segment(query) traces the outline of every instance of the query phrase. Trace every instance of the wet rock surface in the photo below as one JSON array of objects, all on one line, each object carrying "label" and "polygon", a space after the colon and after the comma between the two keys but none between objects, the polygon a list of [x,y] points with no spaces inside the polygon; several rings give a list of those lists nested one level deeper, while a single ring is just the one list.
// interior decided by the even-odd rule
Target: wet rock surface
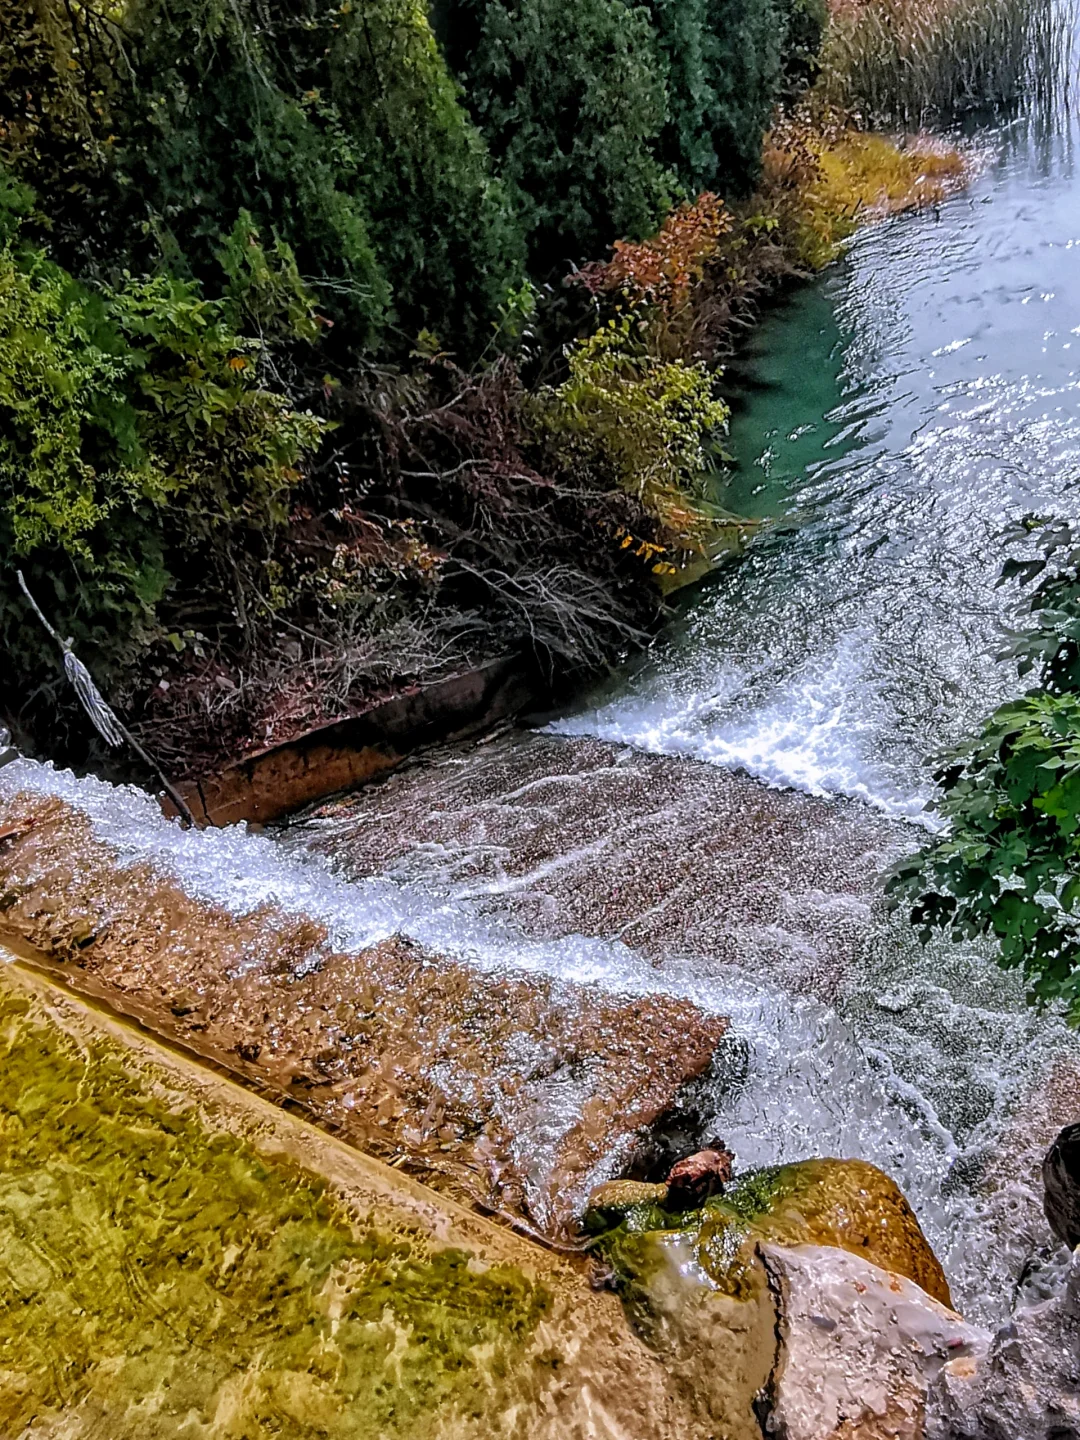
[{"label": "wet rock surface", "polygon": [[587,1223],[610,1265],[633,1322],[646,1340],[665,1355],[706,1419],[721,1419],[732,1436],[780,1434],[791,1440],[921,1440],[931,1385],[946,1364],[977,1349],[983,1335],[952,1312],[942,1269],[896,1184],[875,1167],[856,1161],[815,1160],[737,1176],[693,1212],[671,1207],[679,1186],[605,1185],[594,1193]]},{"label": "wet rock surface", "polygon": [[[676,1156],[724,1136],[744,1167],[824,1152],[872,1157],[899,1180],[926,1224],[966,1311],[986,1324],[995,1324],[1055,1257],[1056,1244],[1042,1215],[1041,1153],[1061,1125],[1080,1116],[1080,1063],[1076,1035],[1025,1006],[1022,985],[976,948],[945,941],[923,949],[904,915],[887,916],[879,895],[881,867],[921,833],[857,803],[768,788],[750,777],[684,758],[644,754],[596,739],[516,731],[483,744],[440,751],[365,792],[328,802],[282,834],[294,854],[316,849],[347,877],[387,875],[420,893],[528,936],[613,935],[639,948],[656,965],[656,982],[723,1002],[736,1019],[728,1049],[743,1045],[744,1063],[654,1162],[633,1171],[635,1178],[662,1179]],[[985,1255],[970,1248],[971,1227],[988,1236]]]},{"label": "wet rock surface", "polygon": [[769,1429],[789,1440],[924,1440],[934,1386],[944,1373],[969,1369],[985,1343],[985,1335],[904,1276],[885,1270],[846,1250],[810,1245],[791,1248],[765,1243],[761,1254],[777,1291],[782,1343],[774,1384]]},{"label": "wet rock surface", "polygon": [[734,1178],[694,1211],[681,1208],[678,1186],[602,1186],[592,1196],[585,1224],[598,1236],[598,1246],[632,1285],[651,1271],[648,1255],[657,1237],[677,1230],[696,1248],[699,1264],[717,1286],[738,1290],[742,1268],[759,1244],[828,1246],[847,1251],[876,1266],[908,1278],[938,1302],[951,1307],[951,1298],[942,1268],[897,1184],[877,1167],[860,1160],[814,1159],[747,1172]]},{"label": "wet rock surface", "polygon": [[327,1136],[13,964],[0,964],[0,1268],[0,1434],[74,1440],[235,1440],[274,1435],[306,1440],[709,1440],[654,1354],[629,1331],[616,1296],[593,1291],[580,1267],[530,1244]]},{"label": "wet rock surface", "polygon": [[496,1211],[519,1217],[551,1237],[567,1233],[594,1183],[628,1163],[642,1132],[671,1108],[685,1083],[707,1069],[727,1022],[682,1000],[661,995],[631,998],[543,977],[481,973],[397,939],[354,954],[334,953],[323,926],[267,908],[239,917],[186,895],[173,877],[119,855],[94,838],[88,819],[59,800],[25,796],[3,806],[2,822],[14,831],[0,846],[0,925],[64,964],[74,983],[145,1019],[154,1028],[282,1092],[354,1143]]},{"label": "wet rock surface", "polygon": [[493,913],[510,916],[533,934],[550,937],[571,934],[616,936],[654,960],[692,952],[700,972],[762,953],[789,985],[829,998],[866,927],[872,882],[896,843],[895,827],[866,809],[790,791],[773,791],[742,775],[676,758],[648,755],[599,741],[517,731],[482,745],[439,752],[375,785],[316,807],[285,833],[285,843],[331,855],[338,871],[352,878],[385,872],[441,893],[478,899]]},{"label": "wet rock surface", "polygon": [[727,1150],[707,1149],[695,1153],[681,1160],[673,1166],[667,1177],[665,1204],[674,1211],[698,1208],[711,1196],[722,1192],[732,1177],[733,1156]]},{"label": "wet rock surface", "polygon": [[1047,1220],[1055,1235],[1072,1250],[1080,1243],[1080,1124],[1075,1123],[1064,1128],[1054,1140],[1048,1150],[1043,1163],[1044,1207]]}]

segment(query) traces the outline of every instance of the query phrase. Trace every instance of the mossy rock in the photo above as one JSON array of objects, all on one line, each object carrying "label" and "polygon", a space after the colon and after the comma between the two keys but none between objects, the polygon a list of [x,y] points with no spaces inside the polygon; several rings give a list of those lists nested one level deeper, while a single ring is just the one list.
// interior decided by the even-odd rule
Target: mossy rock
[{"label": "mossy rock", "polygon": [[855,1160],[817,1159],[747,1172],[697,1210],[679,1214],[667,1211],[655,1196],[628,1191],[621,1209],[607,1199],[603,1207],[591,1208],[585,1226],[598,1237],[597,1245],[624,1281],[627,1295],[645,1296],[665,1245],[677,1234],[681,1243],[692,1242],[698,1264],[713,1283],[732,1296],[756,1294],[757,1284],[750,1279],[758,1241],[790,1246],[810,1244],[838,1247],[914,1281],[933,1298],[951,1307],[951,1298],[942,1267],[923,1234],[912,1209],[894,1181],[871,1163]]}]

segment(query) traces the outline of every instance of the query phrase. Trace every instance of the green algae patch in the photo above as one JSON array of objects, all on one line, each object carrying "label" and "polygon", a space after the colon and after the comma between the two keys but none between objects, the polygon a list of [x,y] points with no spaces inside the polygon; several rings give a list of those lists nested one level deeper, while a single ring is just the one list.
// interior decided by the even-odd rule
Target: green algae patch
[{"label": "green algae patch", "polygon": [[836,1246],[914,1281],[938,1301],[952,1305],[944,1273],[903,1194],[892,1179],[866,1161],[817,1159],[746,1172],[698,1209],[679,1213],[667,1210],[657,1186],[628,1191],[626,1204],[591,1211],[586,1220],[598,1247],[622,1281],[624,1293],[636,1307],[646,1302],[657,1273],[667,1267],[673,1246],[691,1256],[705,1282],[735,1299],[754,1299],[760,1292],[760,1266],[754,1262],[759,1242],[766,1241],[785,1246],[808,1244]]},{"label": "green algae patch", "polygon": [[283,1155],[269,1157],[247,1139],[213,1127],[204,1109],[167,1082],[127,1063],[123,1047],[108,1038],[62,1028],[45,1005],[1,980],[0,993],[0,1434],[13,1435],[63,1419],[65,1433],[154,1440],[175,1436],[237,1440],[266,1435],[339,1437],[343,1440],[462,1433],[536,1387],[537,1330],[552,1308],[549,1290],[513,1265],[483,1264],[462,1248],[439,1248],[424,1234],[350,1213],[330,1185]]}]

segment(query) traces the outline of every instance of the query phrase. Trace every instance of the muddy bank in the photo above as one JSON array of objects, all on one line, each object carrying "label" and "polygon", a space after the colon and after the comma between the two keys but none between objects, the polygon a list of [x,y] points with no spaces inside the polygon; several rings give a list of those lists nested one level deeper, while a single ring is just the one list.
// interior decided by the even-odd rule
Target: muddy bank
[{"label": "muddy bank", "polygon": [[0,1428],[4,1433],[118,1440],[234,1440],[269,1433],[351,1440],[583,1437],[599,1434],[675,1440],[706,1435],[654,1356],[628,1329],[617,1298],[592,1290],[582,1272],[190,1063],[11,964],[0,964],[0,1041],[6,1081],[0,1100],[0,1258],[6,1277],[0,1315]]},{"label": "muddy bank", "polygon": [[266,904],[240,916],[186,894],[177,878],[100,841],[88,817],[59,799],[24,794],[3,803],[0,822],[9,833],[0,844],[0,926],[62,966],[71,983],[142,1019],[156,1030],[269,1086],[353,1143],[467,1199],[557,1237],[567,1235],[592,1186],[627,1165],[678,1103],[688,1082],[708,1070],[727,1025],[724,1019],[671,996],[620,997],[600,988],[519,973],[485,974],[399,938],[350,953],[335,952],[324,926]]}]

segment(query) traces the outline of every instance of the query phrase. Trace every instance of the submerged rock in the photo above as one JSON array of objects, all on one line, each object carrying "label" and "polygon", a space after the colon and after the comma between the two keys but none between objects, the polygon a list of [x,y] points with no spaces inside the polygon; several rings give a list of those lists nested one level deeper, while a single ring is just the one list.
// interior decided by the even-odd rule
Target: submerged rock
[{"label": "submerged rock", "polygon": [[[706,1070],[728,1025],[724,1018],[667,995],[627,997],[593,986],[511,971],[491,974],[397,938],[354,952],[335,951],[322,924],[265,905],[237,915],[186,893],[178,876],[100,841],[86,815],[55,798],[25,795],[0,806],[0,824],[16,827],[0,851],[0,927],[62,963],[72,983],[139,1017],[155,1030],[282,1093],[349,1140],[462,1197],[566,1239],[597,1180],[626,1163],[643,1132],[671,1110],[686,1083]],[[200,845],[210,838],[189,834],[186,844]]]},{"label": "submerged rock", "polygon": [[1044,1209],[1047,1220],[1055,1235],[1073,1250],[1080,1242],[1080,1122],[1064,1127],[1050,1147],[1043,1162],[1044,1198]]},{"label": "submerged rock", "polygon": [[630,1330],[615,1295],[593,1293],[580,1267],[485,1220],[343,1144],[14,964],[0,963],[0,1271],[0,1435],[72,1440],[466,1440],[709,1440],[714,1433],[699,1422],[656,1356]]}]

